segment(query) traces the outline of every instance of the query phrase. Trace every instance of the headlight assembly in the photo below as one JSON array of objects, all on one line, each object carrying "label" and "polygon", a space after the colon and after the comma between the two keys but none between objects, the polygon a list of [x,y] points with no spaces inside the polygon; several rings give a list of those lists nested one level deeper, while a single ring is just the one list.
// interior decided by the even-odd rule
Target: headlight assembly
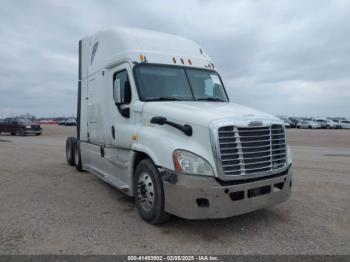
[{"label": "headlight assembly", "polygon": [[195,154],[188,151],[182,150],[175,150],[173,153],[173,158],[175,170],[177,172],[189,174],[201,175],[210,176],[214,176],[213,170],[211,166],[206,160],[199,156]]}]

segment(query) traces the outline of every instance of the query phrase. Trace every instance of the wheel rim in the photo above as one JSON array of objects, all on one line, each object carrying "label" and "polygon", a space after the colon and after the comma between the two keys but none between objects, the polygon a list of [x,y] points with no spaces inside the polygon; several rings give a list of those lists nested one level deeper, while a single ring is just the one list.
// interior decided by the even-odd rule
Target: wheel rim
[{"label": "wheel rim", "polygon": [[149,174],[145,172],[144,171],[139,177],[137,185],[137,196],[140,204],[142,208],[146,211],[147,211],[151,210],[154,204],[154,187],[153,182]]}]

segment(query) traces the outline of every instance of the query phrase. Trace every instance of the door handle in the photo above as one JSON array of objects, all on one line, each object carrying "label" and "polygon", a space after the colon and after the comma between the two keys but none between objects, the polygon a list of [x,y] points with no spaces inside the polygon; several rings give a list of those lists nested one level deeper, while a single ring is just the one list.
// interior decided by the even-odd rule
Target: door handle
[{"label": "door handle", "polygon": [[111,131],[113,139],[115,139],[115,129],[114,124],[111,128]]}]

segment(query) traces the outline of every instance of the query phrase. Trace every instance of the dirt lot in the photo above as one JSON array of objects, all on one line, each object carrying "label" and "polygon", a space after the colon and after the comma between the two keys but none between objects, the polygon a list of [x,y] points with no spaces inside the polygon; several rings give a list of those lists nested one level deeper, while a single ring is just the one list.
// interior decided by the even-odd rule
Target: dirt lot
[{"label": "dirt lot", "polygon": [[289,130],[288,135],[294,158],[294,174],[293,193],[290,200],[277,206],[232,218],[219,220],[193,221],[176,218],[161,226],[151,226],[142,221],[138,215],[131,199],[87,172],[79,173],[66,164],[64,149],[66,136],[75,134],[75,127],[44,126],[44,134],[39,137],[22,137],[0,136],[0,254],[185,254],[350,254],[350,130]]}]

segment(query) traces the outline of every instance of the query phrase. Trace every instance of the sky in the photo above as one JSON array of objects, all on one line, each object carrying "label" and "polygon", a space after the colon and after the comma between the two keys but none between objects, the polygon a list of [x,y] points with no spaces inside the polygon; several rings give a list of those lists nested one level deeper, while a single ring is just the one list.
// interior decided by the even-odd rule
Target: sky
[{"label": "sky", "polygon": [[193,40],[201,45],[211,57],[223,79],[231,101],[278,115],[323,117],[328,116],[344,116],[350,118],[350,1],[345,0],[333,1],[301,1],[293,0],[229,1],[149,0],[145,1],[51,0],[0,0],[0,118],[17,114],[30,113],[39,117],[76,115],[78,59],[78,42],[80,38],[90,35],[99,30],[119,26],[142,28],[180,35]]}]

